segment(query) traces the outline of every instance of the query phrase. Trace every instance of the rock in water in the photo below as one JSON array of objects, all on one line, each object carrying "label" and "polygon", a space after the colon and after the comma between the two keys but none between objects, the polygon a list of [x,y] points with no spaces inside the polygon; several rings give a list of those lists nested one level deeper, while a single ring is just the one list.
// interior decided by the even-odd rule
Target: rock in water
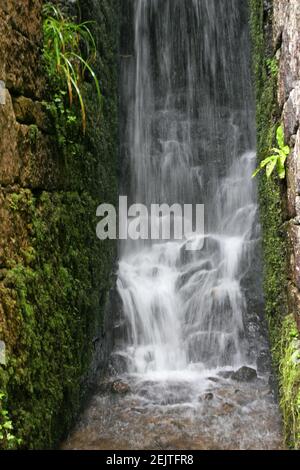
[{"label": "rock in water", "polygon": [[257,377],[257,373],[255,369],[249,367],[243,366],[245,367],[242,367],[232,374],[232,379],[237,381],[244,382],[249,382],[256,379]]},{"label": "rock in water", "polygon": [[113,382],[111,386],[111,391],[116,394],[119,394],[124,395],[129,393],[130,392],[130,388],[128,384],[120,380],[116,380],[118,381]]},{"label": "rock in water", "polygon": [[210,392],[211,393],[206,393],[204,396],[204,400],[209,401],[213,400],[214,396],[214,394]]}]

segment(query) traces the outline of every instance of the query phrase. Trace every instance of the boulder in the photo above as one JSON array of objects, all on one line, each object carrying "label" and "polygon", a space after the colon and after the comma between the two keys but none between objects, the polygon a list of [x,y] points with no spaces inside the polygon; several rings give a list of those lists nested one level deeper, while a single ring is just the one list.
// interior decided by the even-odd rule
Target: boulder
[{"label": "boulder", "polygon": [[257,379],[257,371],[254,369],[249,367],[243,366],[235,372],[233,373],[231,378],[234,380],[241,382],[249,382],[253,380]]}]

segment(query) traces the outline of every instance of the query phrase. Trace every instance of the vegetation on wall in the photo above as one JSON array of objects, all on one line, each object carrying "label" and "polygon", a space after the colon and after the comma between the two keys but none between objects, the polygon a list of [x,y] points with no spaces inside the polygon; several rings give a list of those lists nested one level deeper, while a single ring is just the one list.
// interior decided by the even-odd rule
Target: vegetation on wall
[{"label": "vegetation on wall", "polygon": [[290,153],[290,148],[285,144],[284,135],[284,130],[281,124],[277,129],[276,135],[276,139],[278,147],[275,147],[271,149],[270,153],[273,152],[273,154],[262,160],[259,166],[253,174],[253,177],[257,176],[258,173],[265,168],[267,178],[270,178],[276,168],[279,179],[285,179],[286,174],[286,170],[285,166],[287,158]]},{"label": "vegetation on wall", "polygon": [[21,444],[21,440],[16,438],[14,434],[14,430],[12,422],[9,417],[9,414],[5,406],[5,394],[0,391],[0,447],[3,447],[7,449],[13,449],[17,447],[17,446]]},{"label": "vegetation on wall", "polygon": [[[271,178],[267,179],[261,176],[259,182],[260,217],[262,226],[263,238],[264,268],[264,288],[266,303],[266,311],[270,326],[271,335],[276,329],[276,325],[280,325],[282,318],[287,311],[286,290],[286,240],[284,231],[283,196],[283,189],[281,180],[273,173]],[[266,150],[274,147],[276,140],[276,133],[280,117],[277,100],[277,87],[278,77],[270,67],[270,63],[274,63],[276,51],[270,46],[272,22],[272,11],[267,19],[264,13],[264,6],[262,0],[250,0],[251,24],[253,51],[253,66],[255,78],[257,111],[256,115],[257,129],[257,153],[259,163],[264,160]]]},{"label": "vegetation on wall", "polygon": [[82,92],[81,86],[84,81],[86,72],[90,74],[93,79],[95,85],[100,107],[102,101],[102,97],[98,78],[92,67],[92,63],[95,62],[97,52],[95,40],[89,28],[90,22],[77,23],[73,20],[57,5],[46,3],[43,8],[44,20],[43,24],[44,40],[44,46],[43,53],[48,75],[54,87],[66,89],[68,93],[70,107],[74,102],[74,93],[80,103],[83,130],[85,131],[86,127],[86,107],[84,98]]},{"label": "vegetation on wall", "polygon": [[[28,190],[24,190],[20,195],[10,195],[9,200],[17,214],[22,212],[31,225],[32,245],[25,250],[23,263],[12,263],[5,280],[6,300],[14,296],[14,301],[7,305],[9,326],[18,336],[18,350],[8,357],[7,372],[9,376],[6,389],[8,398],[16,406],[11,412],[18,438],[22,439],[22,445],[31,448],[51,447],[53,442],[57,442],[62,433],[66,432],[76,416],[84,391],[80,385],[80,380],[86,372],[92,353],[92,338],[100,324],[105,300],[99,295],[109,289],[110,281],[109,274],[111,267],[112,247],[100,249],[95,239],[95,215],[93,209],[94,203],[90,195],[73,193],[51,194],[44,192],[40,198],[34,198]],[[101,267],[93,271],[96,267],[92,260],[95,254],[101,262]],[[85,245],[90,240],[90,248]],[[10,338],[6,341],[8,348]]]},{"label": "vegetation on wall", "polygon": [[[284,141],[283,130],[279,123],[281,114],[277,99],[278,77],[278,66],[272,40],[272,10],[265,11],[265,3],[260,0],[250,0],[251,22],[253,50],[253,64],[256,87],[257,116],[258,157],[261,166],[265,167],[266,149],[274,148],[275,153],[267,163],[268,167],[268,178],[261,176],[259,182],[260,219],[262,227],[264,262],[264,285],[266,312],[269,323],[270,339],[273,352],[274,366],[278,374],[280,401],[284,424],[286,445],[291,448],[299,448],[299,427],[300,423],[299,404],[299,384],[300,367],[298,355],[299,346],[295,321],[292,316],[288,316],[287,294],[287,241],[285,227],[284,205],[285,193],[285,161],[290,152]],[[282,159],[277,166],[278,157]],[[277,172],[273,171],[277,167]]]},{"label": "vegetation on wall", "polygon": [[279,368],[280,403],[283,415],[285,434],[285,440],[288,446],[300,450],[300,337],[298,329],[292,314],[283,319],[279,340],[274,352]]},{"label": "vegetation on wall", "polygon": [[[86,393],[88,371],[93,353],[93,337],[100,335],[106,300],[111,283],[111,271],[115,253],[115,243],[110,241],[102,243],[96,238],[96,208],[103,202],[115,203],[117,196],[117,172],[116,165],[117,143],[117,87],[116,76],[117,26],[117,2],[109,0],[91,3],[88,14],[97,19],[97,24],[91,24],[95,46],[102,55],[97,54],[93,66],[103,96],[100,108],[98,91],[93,77],[88,70],[80,76],[80,89],[86,112],[86,133],[81,132],[82,109],[76,91],[71,108],[66,80],[60,75],[55,81],[52,73],[46,73],[47,87],[42,105],[49,125],[46,133],[37,122],[23,127],[30,150],[31,162],[30,174],[40,176],[45,165],[49,169],[46,182],[40,177],[38,186],[23,187],[16,185],[8,188],[1,203],[8,223],[13,225],[13,240],[7,240],[5,268],[1,270],[0,285],[0,336],[6,344],[6,365],[0,366],[1,397],[0,406],[0,424],[5,429],[0,448],[44,449],[54,447],[70,428]],[[39,154],[46,145],[47,153]]]}]

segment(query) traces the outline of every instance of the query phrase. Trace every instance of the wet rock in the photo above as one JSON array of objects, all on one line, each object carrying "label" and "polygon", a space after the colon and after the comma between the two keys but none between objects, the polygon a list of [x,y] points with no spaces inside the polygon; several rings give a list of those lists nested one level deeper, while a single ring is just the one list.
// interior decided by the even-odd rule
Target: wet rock
[{"label": "wet rock", "polygon": [[181,405],[187,402],[188,398],[188,395],[180,395],[178,396],[177,394],[167,393],[168,394],[164,397],[160,399],[156,399],[153,403],[160,403],[158,404],[162,406],[175,405]]},{"label": "wet rock", "polygon": [[186,249],[186,245],[185,245],[181,248],[180,252],[179,261],[180,264],[185,265],[191,263],[193,260],[194,262],[194,257],[195,253]]},{"label": "wet rock", "polygon": [[230,370],[226,371],[222,371],[218,373],[219,376],[225,379],[227,379],[231,378],[234,372],[233,370],[229,371]]},{"label": "wet rock", "polygon": [[231,403],[227,402],[223,402],[214,412],[215,416],[222,416],[227,415],[231,413],[235,410],[235,405],[234,405]]},{"label": "wet rock", "polygon": [[271,367],[270,360],[270,355],[268,351],[266,350],[261,350],[257,358],[257,368],[258,372],[263,373],[265,373],[269,371]]},{"label": "wet rock", "polygon": [[120,380],[116,380],[118,381],[114,381],[111,385],[111,391],[116,394],[124,395],[130,393],[130,387],[127,383]]},{"label": "wet rock", "polygon": [[127,372],[128,368],[128,361],[126,357],[120,354],[115,353],[111,355],[109,365],[109,369],[112,375],[117,375],[122,374]]},{"label": "wet rock", "polygon": [[136,408],[132,408],[132,410],[134,413],[141,414],[145,413],[145,408],[139,407],[134,407]]},{"label": "wet rock", "polygon": [[216,377],[209,377],[208,380],[215,383],[219,383],[220,381],[220,379]]},{"label": "wet rock", "polygon": [[200,269],[207,269],[209,270],[213,268],[210,262],[207,262],[208,254],[210,255],[212,252],[219,253],[220,249],[220,244],[218,240],[212,237],[208,236],[203,240],[203,245],[201,250],[188,250],[188,243],[187,243],[181,247],[179,259],[180,264],[186,265],[192,262],[199,261],[202,259],[206,261],[203,262],[203,267],[200,267]]},{"label": "wet rock", "polygon": [[275,399],[278,399],[278,383],[277,378],[274,373],[271,373],[268,380],[268,384],[270,388],[272,394],[274,395]]},{"label": "wet rock", "polygon": [[45,111],[43,104],[41,102],[35,101],[23,96],[19,96],[17,97],[13,97],[13,106],[16,119],[19,123],[29,125],[35,124],[41,129],[46,132],[51,132],[51,123],[48,116]]},{"label": "wet rock", "polygon": [[235,408],[233,404],[229,403],[226,402],[222,407],[222,412],[226,414],[233,412],[234,408]]},{"label": "wet rock", "polygon": [[235,390],[234,402],[238,404],[240,406],[245,406],[254,401],[255,397],[250,393],[245,392],[245,390],[243,391],[239,390]]},{"label": "wet rock", "polygon": [[242,367],[235,372],[233,373],[231,378],[234,380],[242,382],[249,382],[256,379],[257,377],[257,373],[255,369],[249,367],[243,366],[245,367]]},{"label": "wet rock", "polygon": [[214,396],[214,394],[210,392],[208,394],[207,392],[204,396],[204,400],[209,401],[213,400]]},{"label": "wet rock", "polygon": [[180,289],[189,282],[192,277],[197,273],[200,277],[202,273],[207,273],[207,271],[211,271],[213,268],[211,261],[206,261],[187,271],[180,275],[177,282],[177,288]]}]

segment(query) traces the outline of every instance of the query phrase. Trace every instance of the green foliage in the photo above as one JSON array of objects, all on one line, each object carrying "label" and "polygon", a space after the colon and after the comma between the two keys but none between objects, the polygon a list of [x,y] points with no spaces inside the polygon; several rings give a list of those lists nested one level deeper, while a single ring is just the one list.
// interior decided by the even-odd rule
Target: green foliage
[{"label": "green foliage", "polygon": [[[260,218],[262,229],[263,261],[264,278],[263,285],[265,296],[265,308],[270,327],[271,338],[272,342],[277,341],[277,327],[283,315],[287,314],[287,301],[286,297],[287,279],[286,268],[287,252],[287,246],[284,228],[284,219],[282,201],[282,187],[279,178],[259,178],[258,184],[259,188],[259,198]],[[272,26],[272,10],[268,10],[268,17],[264,9],[264,3],[260,0],[250,0],[253,69],[255,77],[256,105],[257,147],[258,161],[263,160],[266,155],[266,148],[272,148],[274,144],[274,137],[281,114],[277,101],[278,81],[276,77],[269,73],[267,65],[268,59],[274,60],[273,51],[269,46],[270,30]]]},{"label": "green foliage", "polygon": [[[89,73],[93,80],[96,87],[99,103],[101,106],[102,98],[99,82],[91,64],[95,61],[96,55],[96,47],[94,38],[88,26],[91,22],[85,22],[78,24],[70,19],[59,7],[47,2],[43,7],[44,19],[43,27],[44,35],[44,58],[46,65],[48,74],[55,82],[59,78],[68,94],[70,107],[71,107],[76,96],[80,105],[83,129],[85,132],[86,126],[86,107],[84,98],[82,92],[82,85],[86,73]],[[81,53],[84,49],[85,54]]]},{"label": "green foliage", "polygon": [[[93,349],[92,338],[100,331],[106,297],[111,282],[110,273],[115,246],[113,242],[100,244],[95,235],[97,199],[87,192],[43,192],[35,197],[29,189],[8,195],[7,204],[15,219],[21,216],[31,233],[30,243],[23,248],[17,261],[11,261],[0,286],[0,301],[5,311],[5,324],[0,323],[0,336],[7,345],[7,364],[0,367],[0,382],[5,384],[4,390],[7,397],[6,410],[18,437],[22,439],[21,448],[37,449],[53,447],[68,430],[73,423],[86,390],[83,378],[88,371]],[[10,446],[15,449],[20,442],[11,439]],[[8,442],[0,442],[0,448],[8,448]],[[87,162],[81,158],[82,165]]]},{"label": "green foliage", "polygon": [[62,151],[65,151],[66,147],[71,143],[71,137],[72,131],[76,130],[78,122],[78,118],[76,113],[73,108],[65,107],[65,100],[67,92],[63,90],[58,90],[53,96],[52,100],[48,102],[44,102],[45,109],[47,110],[53,119],[54,126],[58,144]]},{"label": "green foliage", "polygon": [[[300,449],[300,389],[299,336],[293,315],[286,316],[288,311],[287,300],[287,251],[286,232],[284,223],[283,202],[284,196],[280,178],[259,178],[259,189],[260,215],[262,229],[264,264],[264,287],[266,311],[269,324],[274,366],[278,375],[280,394],[280,403],[283,415],[285,439],[287,446],[294,449]],[[260,0],[250,0],[254,67],[256,88],[257,115],[258,158],[263,160],[266,154],[264,149],[273,147],[275,129],[277,128],[278,150],[282,151],[282,162],[288,155],[282,131],[278,129],[278,123],[282,112],[278,104],[278,97],[277,63],[271,43],[272,31],[272,9],[267,12],[264,8],[264,3]],[[275,150],[276,158],[279,152]]]},{"label": "green foliage", "polygon": [[14,434],[14,428],[11,419],[9,418],[9,414],[5,406],[5,394],[0,391],[0,448],[11,450],[9,449],[16,449],[21,443],[21,439],[18,439]]},{"label": "green foliage", "polygon": [[285,164],[286,160],[290,153],[290,149],[289,146],[285,145],[284,136],[284,131],[282,126],[278,126],[276,134],[276,138],[278,147],[276,148],[271,148],[274,154],[262,160],[259,166],[253,174],[253,177],[257,176],[257,175],[262,169],[266,168],[266,174],[268,179],[270,178],[276,168],[278,175],[280,179],[284,179],[286,175]]},{"label": "green foliage", "polygon": [[[85,136],[81,131],[80,107],[69,105],[66,80],[57,73],[48,80],[48,103],[44,103],[51,121],[51,130],[47,136],[39,129],[38,139],[49,146],[49,159],[44,164],[54,163],[59,176],[57,178],[50,164],[47,186],[42,182],[37,190],[23,189],[16,185],[5,192],[4,204],[14,229],[14,238],[2,240],[6,244],[5,267],[0,274],[0,338],[6,342],[7,364],[0,366],[1,391],[5,393],[5,409],[14,429],[12,434],[23,440],[20,444],[14,440],[12,448],[33,449],[47,449],[56,447],[72,426],[87,391],[93,347],[92,339],[101,332],[105,302],[111,283],[110,273],[116,254],[115,242],[100,243],[95,234],[97,206],[104,200],[114,204],[117,198],[116,165],[118,129],[117,124],[117,51],[118,11],[117,2],[109,0],[96,5],[81,1],[82,15],[97,18],[93,30],[101,51],[95,63],[105,99],[101,111],[98,104],[97,91],[92,80],[80,83],[85,100],[87,124]],[[39,151],[39,146],[33,146],[30,177],[41,173],[41,159],[35,157]],[[0,441],[0,449],[5,448],[4,443]],[[36,137],[32,128],[33,144]]]},{"label": "green foliage", "polygon": [[35,124],[31,124],[29,128],[29,140],[31,144],[31,145],[35,145],[36,143],[39,131],[37,126]]},{"label": "green foliage", "polygon": [[274,77],[277,78],[279,70],[278,61],[275,59],[277,58],[270,58],[266,60],[266,64],[268,68],[269,73]]},{"label": "green foliage", "polygon": [[298,329],[292,314],[283,320],[281,329],[279,342],[274,351],[279,367],[280,379],[279,377],[280,393],[280,403],[283,415],[285,434],[285,441],[288,446],[295,449],[300,449],[300,339]]}]

